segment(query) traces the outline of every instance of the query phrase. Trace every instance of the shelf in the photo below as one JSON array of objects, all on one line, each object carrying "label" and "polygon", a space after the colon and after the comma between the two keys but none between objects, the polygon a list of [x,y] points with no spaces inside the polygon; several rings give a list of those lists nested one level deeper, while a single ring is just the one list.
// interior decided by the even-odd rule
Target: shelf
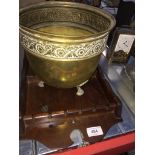
[{"label": "shelf", "polygon": [[[103,55],[101,58],[100,66],[101,64],[101,69],[103,70],[107,77],[107,79],[112,87],[115,93],[120,99],[122,103],[122,117],[123,121],[118,123],[111,127],[105,136],[103,141],[90,145],[70,150],[64,150],[60,153],[56,152],[54,152],[58,150],[54,148],[50,149],[41,143],[37,141],[31,140],[21,140],[20,143],[20,154],[25,155],[29,152],[29,154],[34,154],[41,155],[49,153],[57,155],[72,155],[70,154],[79,155],[83,154],[86,155],[94,154],[101,155],[99,154],[106,155],[117,155],[120,153],[128,151],[135,148],[134,147],[135,134],[134,132],[135,128],[134,109],[134,98],[134,94],[128,86],[124,83],[122,78],[121,77],[117,71],[116,73],[116,66],[109,66],[106,61]],[[113,79],[109,77],[111,77],[112,73],[113,75]]]}]

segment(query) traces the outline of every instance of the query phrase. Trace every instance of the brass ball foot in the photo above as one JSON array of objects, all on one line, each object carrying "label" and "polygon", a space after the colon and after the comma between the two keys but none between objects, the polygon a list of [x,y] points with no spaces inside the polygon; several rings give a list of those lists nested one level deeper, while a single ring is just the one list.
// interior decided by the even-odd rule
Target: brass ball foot
[{"label": "brass ball foot", "polygon": [[76,95],[78,96],[82,96],[84,93],[84,91],[81,87],[89,81],[87,79],[86,81],[80,84],[80,85],[76,87],[77,89]]},{"label": "brass ball foot", "polygon": [[39,87],[44,87],[44,82],[42,81],[41,80],[38,84]]},{"label": "brass ball foot", "polygon": [[79,86],[76,87],[77,89],[76,95],[78,96],[82,96],[84,94],[84,90]]}]

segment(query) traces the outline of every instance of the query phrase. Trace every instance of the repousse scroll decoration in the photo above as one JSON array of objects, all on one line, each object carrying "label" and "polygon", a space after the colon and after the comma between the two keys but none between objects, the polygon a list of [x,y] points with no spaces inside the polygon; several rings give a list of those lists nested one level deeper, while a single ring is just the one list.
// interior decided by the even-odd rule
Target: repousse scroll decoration
[{"label": "repousse scroll decoration", "polygon": [[104,49],[106,45],[107,37],[107,36],[101,39],[90,42],[75,44],[59,44],[54,42],[42,40],[38,40],[27,35],[21,34],[20,33],[21,42],[24,47],[30,52],[35,54],[49,58],[60,59],[73,59],[71,60],[80,59],[85,59],[100,54]]}]

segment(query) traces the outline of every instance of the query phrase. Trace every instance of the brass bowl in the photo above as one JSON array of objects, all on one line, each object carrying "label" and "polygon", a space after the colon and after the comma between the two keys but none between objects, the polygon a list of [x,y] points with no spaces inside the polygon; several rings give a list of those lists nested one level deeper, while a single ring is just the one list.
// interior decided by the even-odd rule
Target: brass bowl
[{"label": "brass bowl", "polygon": [[20,41],[26,52],[27,57],[30,65],[33,70],[43,81],[49,85],[57,87],[67,88],[71,88],[79,85],[89,79],[95,70],[98,64],[101,54],[104,50],[106,46],[108,35],[110,31],[115,25],[115,20],[113,16],[106,12],[98,8],[84,4],[69,2],[48,1],[46,2],[40,3],[26,7],[20,10]]}]

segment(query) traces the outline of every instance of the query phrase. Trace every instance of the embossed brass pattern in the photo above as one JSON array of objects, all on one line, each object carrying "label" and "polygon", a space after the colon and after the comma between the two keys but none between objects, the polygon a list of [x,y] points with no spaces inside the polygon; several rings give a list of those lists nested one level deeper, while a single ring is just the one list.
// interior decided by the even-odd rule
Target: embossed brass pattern
[{"label": "embossed brass pattern", "polygon": [[47,41],[40,39],[40,40],[32,38],[32,37],[22,34],[21,37],[21,44],[30,52],[37,55],[42,56],[56,60],[77,60],[89,58],[95,56],[99,54],[104,50],[106,41],[107,41],[107,37],[97,40],[90,42],[75,44],[70,44],[66,46],[65,42],[64,44],[63,44]]},{"label": "embossed brass pattern", "polygon": [[107,40],[109,32],[115,25],[115,21],[113,17],[104,11],[94,7],[82,4],[70,2],[45,2],[32,5],[27,7],[20,10],[20,40],[22,44],[26,51],[30,66],[39,77],[48,84],[57,87],[69,88],[74,87],[80,84],[89,79],[97,67],[100,56],[106,45]]}]

